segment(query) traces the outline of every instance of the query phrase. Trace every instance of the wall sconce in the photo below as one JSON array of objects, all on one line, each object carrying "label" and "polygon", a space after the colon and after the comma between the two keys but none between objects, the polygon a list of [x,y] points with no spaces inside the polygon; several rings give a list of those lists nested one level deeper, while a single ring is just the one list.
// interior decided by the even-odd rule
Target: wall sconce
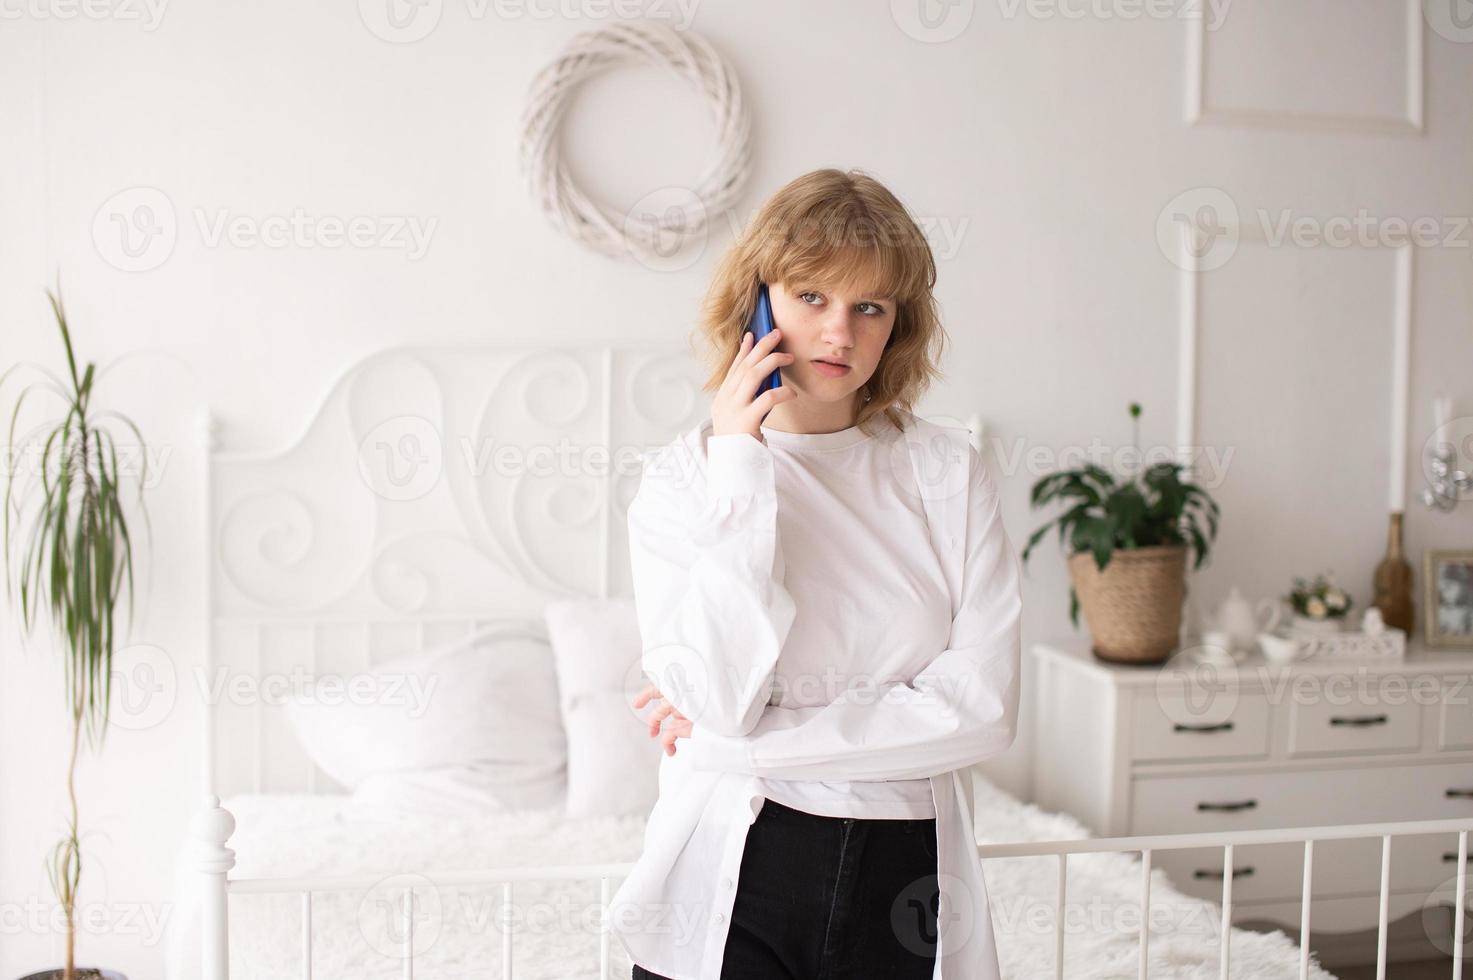
[{"label": "wall sconce", "polygon": [[[1431,474],[1427,485],[1421,492],[1421,499],[1427,507],[1443,511],[1452,511],[1461,500],[1463,494],[1473,491],[1473,475],[1461,469],[1452,469],[1458,458],[1455,445],[1439,441],[1429,444],[1425,452]],[[1439,396],[1434,403],[1434,416],[1438,433],[1445,430],[1451,421],[1452,411],[1451,399]]]}]

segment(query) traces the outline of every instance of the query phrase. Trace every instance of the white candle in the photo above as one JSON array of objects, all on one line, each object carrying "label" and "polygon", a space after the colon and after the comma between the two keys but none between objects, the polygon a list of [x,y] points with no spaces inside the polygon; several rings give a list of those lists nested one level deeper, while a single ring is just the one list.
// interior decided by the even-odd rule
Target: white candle
[{"label": "white candle", "polygon": [[[1389,510],[1393,513],[1403,512],[1407,474],[1407,438],[1409,397],[1410,333],[1410,322],[1408,310],[1402,307],[1398,313],[1393,341],[1391,385],[1392,389],[1391,406],[1389,486]],[[1398,277],[1402,288],[1409,289],[1411,280],[1411,249],[1400,249],[1398,259]]]}]

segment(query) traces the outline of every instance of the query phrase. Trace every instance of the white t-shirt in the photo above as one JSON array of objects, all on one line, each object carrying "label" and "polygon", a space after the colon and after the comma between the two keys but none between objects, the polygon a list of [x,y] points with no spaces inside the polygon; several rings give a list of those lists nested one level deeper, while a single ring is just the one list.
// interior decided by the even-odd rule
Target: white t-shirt
[{"label": "white t-shirt", "polygon": [[[779,657],[771,702],[786,707],[822,706],[837,700],[847,689],[876,692],[892,682],[908,683],[945,647],[951,623],[950,595],[938,555],[928,545],[926,520],[921,501],[896,476],[896,463],[909,465],[871,432],[894,428],[880,416],[870,425],[814,435],[761,427],[773,460],[777,498],[779,578],[796,605],[796,614]],[[929,779],[883,781],[762,779],[759,784],[765,796],[797,809],[826,816],[899,819],[936,816]]]}]

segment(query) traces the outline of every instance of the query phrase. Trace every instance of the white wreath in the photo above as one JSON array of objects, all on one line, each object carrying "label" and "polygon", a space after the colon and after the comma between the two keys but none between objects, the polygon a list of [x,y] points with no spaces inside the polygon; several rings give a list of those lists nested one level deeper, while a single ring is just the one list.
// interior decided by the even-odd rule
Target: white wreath
[{"label": "white wreath", "polygon": [[[609,255],[669,255],[680,250],[692,236],[705,230],[708,215],[732,205],[750,175],[750,121],[736,76],[701,35],[649,22],[620,23],[574,36],[558,59],[541,70],[533,81],[523,116],[520,151],[523,173],[535,202],[566,234]],[[707,99],[716,130],[717,155],[691,189],[681,189],[675,200],[662,200],[656,214],[634,214],[591,200],[571,179],[558,154],[557,137],[569,94],[587,77],[626,64],[656,64],[670,69],[678,76],[697,84]]]}]

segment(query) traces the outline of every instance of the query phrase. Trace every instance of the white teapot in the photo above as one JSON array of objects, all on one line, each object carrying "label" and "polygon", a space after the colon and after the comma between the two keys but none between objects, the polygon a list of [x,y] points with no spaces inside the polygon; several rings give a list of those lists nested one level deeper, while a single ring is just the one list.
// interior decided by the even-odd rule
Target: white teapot
[{"label": "white teapot", "polygon": [[1238,587],[1232,586],[1228,597],[1219,605],[1215,618],[1218,628],[1230,636],[1234,650],[1250,652],[1256,648],[1259,632],[1271,632],[1280,622],[1282,611],[1279,603],[1269,598],[1260,599],[1256,604],[1245,598]]}]

